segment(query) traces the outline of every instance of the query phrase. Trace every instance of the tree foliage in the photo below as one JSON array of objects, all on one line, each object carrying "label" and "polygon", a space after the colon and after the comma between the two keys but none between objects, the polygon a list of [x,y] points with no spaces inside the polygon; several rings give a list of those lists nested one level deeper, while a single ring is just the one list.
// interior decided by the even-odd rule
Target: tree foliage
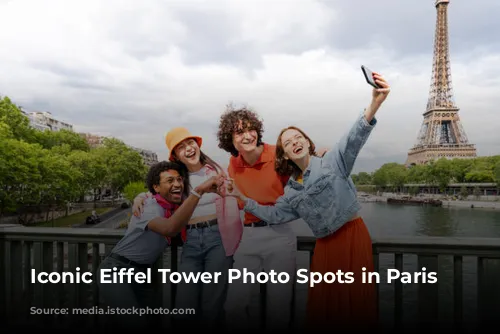
[{"label": "tree foliage", "polygon": [[495,156],[479,157],[472,159],[447,159],[443,158],[432,162],[426,165],[416,165],[407,168],[405,165],[396,163],[387,163],[382,166],[371,174],[364,172],[352,175],[352,179],[356,185],[374,185],[380,187],[392,186],[396,192],[403,184],[430,184],[435,185],[443,190],[451,183],[496,183],[500,189],[500,155]]},{"label": "tree foliage", "polygon": [[144,182],[131,182],[125,186],[123,193],[124,193],[124,197],[131,202],[133,202],[136,196],[144,192],[148,192],[148,190]]},{"label": "tree foliage", "polygon": [[91,149],[83,137],[71,131],[40,131],[31,127],[28,118],[5,96],[0,102],[0,217],[3,213],[14,212],[21,213],[28,208],[46,208],[63,207],[69,202],[81,202],[85,195],[94,195],[105,187],[109,187],[114,194],[122,192],[127,184],[134,182],[143,182],[147,171],[140,154],[117,139],[107,139],[101,147]]}]

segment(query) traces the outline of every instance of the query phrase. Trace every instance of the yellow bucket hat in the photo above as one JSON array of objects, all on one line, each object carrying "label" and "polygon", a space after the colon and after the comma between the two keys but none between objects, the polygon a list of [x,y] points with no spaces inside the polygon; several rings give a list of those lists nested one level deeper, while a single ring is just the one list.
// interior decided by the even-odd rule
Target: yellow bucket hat
[{"label": "yellow bucket hat", "polygon": [[195,140],[201,149],[202,143],[202,137],[192,135],[186,128],[181,127],[177,127],[169,131],[166,135],[165,139],[166,145],[170,152],[169,157],[169,161],[174,161],[173,152],[176,146],[180,143],[186,139],[191,138]]}]

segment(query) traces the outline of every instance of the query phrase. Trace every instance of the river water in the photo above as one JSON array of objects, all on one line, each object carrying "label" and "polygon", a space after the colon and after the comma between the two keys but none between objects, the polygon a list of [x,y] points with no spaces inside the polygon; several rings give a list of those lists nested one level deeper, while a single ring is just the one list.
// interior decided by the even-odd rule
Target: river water
[{"label": "river water", "polygon": [[[430,207],[398,205],[376,202],[362,203],[361,214],[373,238],[402,236],[406,237],[417,236],[500,238],[500,210],[486,209]],[[439,313],[440,319],[453,319],[453,258],[449,256],[440,256],[438,267],[439,305]],[[477,280],[477,259],[465,257],[463,261],[463,291],[464,319],[472,322],[476,320]],[[385,272],[390,268],[394,268],[393,255],[382,254],[379,261],[381,277],[379,288],[380,308],[382,320],[391,323],[393,319],[394,285],[385,283]],[[403,317],[407,323],[417,319],[418,306],[417,301],[417,284],[405,284],[403,288]],[[307,299],[307,287],[303,284],[297,284],[297,299],[296,314],[300,323],[305,310],[305,303]],[[403,261],[403,270],[411,272],[419,271],[416,255],[405,255]],[[301,221],[291,223],[297,235],[304,236],[312,235],[307,225]],[[500,281],[500,264],[493,263],[493,272],[486,275],[488,279]],[[309,259],[307,252],[300,252],[297,263],[300,268],[308,267]]]},{"label": "river water", "polygon": [[[453,208],[397,205],[380,202],[361,203],[362,207],[360,213],[370,232],[372,238],[382,237],[405,236],[473,237],[500,237],[500,210],[487,209]],[[291,223],[297,235],[308,236],[312,235],[307,225],[301,221]]]}]

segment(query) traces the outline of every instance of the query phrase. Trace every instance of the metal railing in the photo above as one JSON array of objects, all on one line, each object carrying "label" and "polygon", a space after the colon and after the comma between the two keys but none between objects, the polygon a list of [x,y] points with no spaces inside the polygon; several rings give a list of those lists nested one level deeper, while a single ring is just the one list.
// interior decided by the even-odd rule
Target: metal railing
[{"label": "metal railing", "polygon": [[[500,260],[500,238],[405,237],[373,239],[373,250],[375,271],[380,273],[382,280],[378,287],[379,308],[386,321],[398,326],[404,322],[405,306],[417,314],[417,319],[435,323],[438,319],[440,310],[447,309],[450,317],[446,321],[454,323],[460,329],[465,318],[464,305],[471,307],[471,302],[465,300],[464,292],[475,292],[477,321],[494,319],[497,306],[494,290],[500,280],[492,276],[500,272],[500,266],[495,261]],[[50,308],[67,307],[90,307],[99,305],[99,292],[95,283],[87,284],[31,284],[32,271],[59,272],[91,271],[94,278],[101,260],[124,234],[124,230],[99,229],[0,227],[0,282],[0,315],[10,317],[14,315],[28,314],[31,306]],[[387,284],[387,269],[394,269],[414,273],[423,267],[427,273],[438,272],[438,282],[434,284],[422,283],[410,285],[398,280]],[[153,280],[161,305],[174,305],[175,285],[161,284],[159,274]],[[167,268],[178,271],[179,247],[173,246],[167,249],[162,258],[157,261],[155,268]],[[298,237],[298,251],[309,253],[309,260],[314,251],[315,241],[314,237]],[[452,298],[451,308],[440,308],[440,298],[443,288]],[[90,319],[78,316],[83,325],[91,325],[94,318],[89,314]],[[477,284],[470,285],[471,278]]]}]

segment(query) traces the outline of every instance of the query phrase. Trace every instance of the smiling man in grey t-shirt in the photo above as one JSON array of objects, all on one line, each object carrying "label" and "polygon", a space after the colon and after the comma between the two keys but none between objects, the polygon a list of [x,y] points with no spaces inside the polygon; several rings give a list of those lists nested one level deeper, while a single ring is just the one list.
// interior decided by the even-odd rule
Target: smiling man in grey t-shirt
[{"label": "smiling man in grey t-shirt", "polygon": [[[135,308],[153,308],[154,292],[150,283],[139,284],[132,280],[130,284],[125,274],[123,283],[111,283],[112,273],[116,270],[116,272],[133,270],[133,274],[144,272],[153,265],[168,245],[168,237],[176,236],[188,222],[199,200],[203,194],[210,192],[218,192],[223,185],[223,178],[214,176],[188,193],[189,180],[185,170],[175,163],[163,161],[151,167],[147,177],[147,185],[154,198],[148,198],[144,206],[144,211],[140,218],[133,216],[124,236],[100,265],[97,276],[101,297],[107,307],[126,309],[126,313]],[[122,327],[128,329],[133,327],[145,329],[148,325],[154,326],[157,324],[152,321],[148,321],[147,317],[128,314],[118,315],[117,321],[113,324],[113,328]]]}]

